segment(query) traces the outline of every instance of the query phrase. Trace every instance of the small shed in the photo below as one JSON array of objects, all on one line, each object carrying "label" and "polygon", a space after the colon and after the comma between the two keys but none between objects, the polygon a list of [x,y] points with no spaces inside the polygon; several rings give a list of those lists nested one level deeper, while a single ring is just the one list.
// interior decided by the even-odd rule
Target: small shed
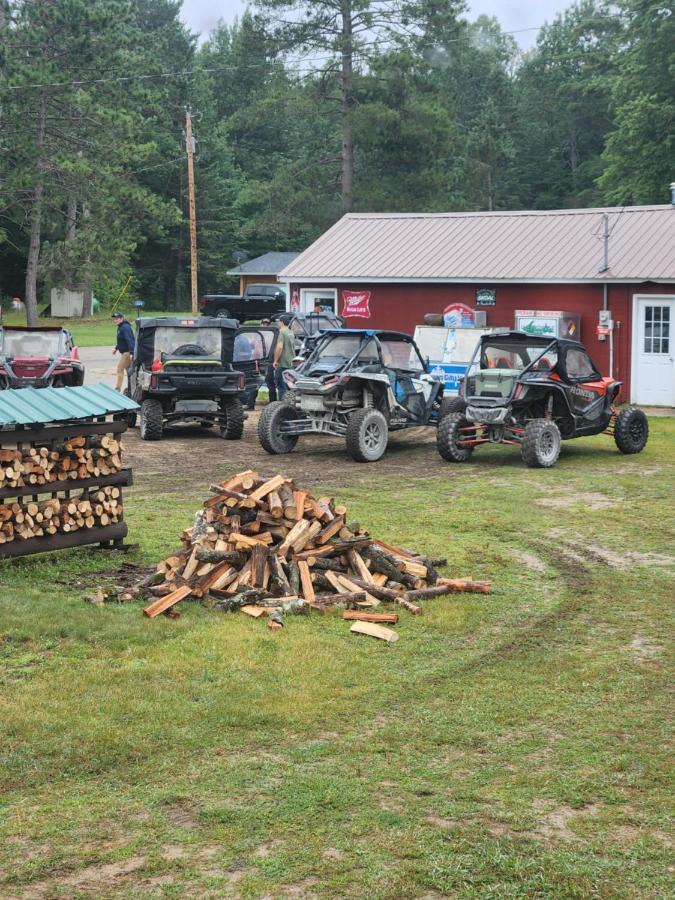
[{"label": "small shed", "polygon": [[83,315],[85,296],[87,292],[91,292],[90,288],[83,286],[72,286],[70,287],[52,287],[50,294],[50,315],[54,317],[63,318],[77,318]]},{"label": "small shed", "polygon": [[265,283],[278,283],[278,274],[300,254],[296,252],[283,252],[271,251],[251,260],[242,263],[236,267],[227,271],[228,275],[238,277],[240,282],[240,292],[242,296],[248,284]]}]

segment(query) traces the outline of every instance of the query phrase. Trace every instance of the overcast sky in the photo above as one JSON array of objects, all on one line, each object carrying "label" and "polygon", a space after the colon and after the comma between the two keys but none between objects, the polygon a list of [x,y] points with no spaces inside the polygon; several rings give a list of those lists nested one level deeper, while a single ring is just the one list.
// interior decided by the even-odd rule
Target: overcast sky
[{"label": "overcast sky", "polygon": [[[571,4],[572,0],[539,0],[535,3],[520,0],[475,0],[469,3],[470,9],[469,18],[474,18],[481,14],[495,15],[505,31],[515,31],[537,27],[547,21],[551,21],[555,13],[562,10]],[[220,19],[231,22],[237,15],[241,15],[247,4],[244,0],[221,0],[215,3],[211,0],[183,0],[182,18],[191,29],[205,37]],[[537,34],[536,30],[527,30],[513,35],[522,47],[526,50],[533,45]]]}]

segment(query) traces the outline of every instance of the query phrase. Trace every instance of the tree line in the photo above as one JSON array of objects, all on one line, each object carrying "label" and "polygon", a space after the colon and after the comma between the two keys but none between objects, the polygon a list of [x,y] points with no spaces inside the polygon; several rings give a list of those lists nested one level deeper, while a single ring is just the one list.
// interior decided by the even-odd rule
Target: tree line
[{"label": "tree line", "polygon": [[425,211],[562,208],[667,202],[675,149],[675,18],[673,4],[636,0],[580,0],[540,28],[535,47],[525,54],[495,18],[468,19],[462,0],[257,0],[233,25],[219,24],[201,45],[181,21],[179,0],[0,0],[0,294],[21,296],[33,321],[50,285],[88,284],[103,301],[115,298],[130,275],[133,294],[154,308],[185,309],[189,290],[185,110],[191,108],[196,139],[196,190],[200,291],[232,288],[227,272],[238,260],[272,250],[302,250],[346,211]]}]

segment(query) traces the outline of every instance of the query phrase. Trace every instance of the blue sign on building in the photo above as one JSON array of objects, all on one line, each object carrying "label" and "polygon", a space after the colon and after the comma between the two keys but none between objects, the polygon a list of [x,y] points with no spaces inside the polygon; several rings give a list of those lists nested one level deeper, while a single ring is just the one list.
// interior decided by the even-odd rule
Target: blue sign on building
[{"label": "blue sign on building", "polygon": [[460,381],[467,371],[468,364],[453,364],[431,363],[429,373],[436,379],[443,382],[445,387],[445,392],[457,393],[459,388]]}]

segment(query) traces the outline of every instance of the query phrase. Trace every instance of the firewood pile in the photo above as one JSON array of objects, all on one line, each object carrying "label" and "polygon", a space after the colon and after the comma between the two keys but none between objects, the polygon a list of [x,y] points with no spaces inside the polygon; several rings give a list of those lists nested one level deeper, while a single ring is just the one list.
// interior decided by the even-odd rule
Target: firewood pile
[{"label": "firewood pile", "polygon": [[347,508],[328,497],[315,498],[281,474],[267,480],[251,469],[210,487],[208,498],[196,514],[193,527],[182,532],[182,546],[158,564],[154,573],[137,585],[130,595],[150,594],[158,598],[143,610],[147,616],[172,615],[174,605],[187,598],[199,599],[222,611],[240,610],[254,617],[267,617],[269,627],[283,628],[283,613],[341,610],[345,619],[355,621],[352,630],[393,641],[399,636],[381,624],[395,624],[399,614],[376,610],[384,603],[418,614],[422,612],[421,600],[460,591],[490,593],[490,582],[442,578],[436,569],[447,562],[373,539],[361,524],[349,518]]},{"label": "firewood pile", "polygon": [[[0,502],[0,544],[98,527],[106,527],[122,521],[123,507],[120,488],[112,485],[92,486],[78,490],[74,482],[85,482],[90,484],[92,480],[119,472],[122,467],[120,441],[106,434],[89,437],[74,437],[58,445],[34,447],[27,449],[0,449],[0,488],[7,497],[14,488],[21,496],[28,493],[25,489],[35,485],[35,495],[18,497]],[[51,497],[38,500],[38,495],[47,493],[46,485],[51,485]],[[58,492],[65,493],[63,498],[57,497]]]},{"label": "firewood pile", "polygon": [[122,467],[120,442],[108,434],[89,438],[75,437],[52,449],[45,446],[37,448],[32,446],[29,450],[13,449],[0,449],[0,488],[13,488],[34,485],[38,486],[71,480],[82,480],[118,472]]}]

